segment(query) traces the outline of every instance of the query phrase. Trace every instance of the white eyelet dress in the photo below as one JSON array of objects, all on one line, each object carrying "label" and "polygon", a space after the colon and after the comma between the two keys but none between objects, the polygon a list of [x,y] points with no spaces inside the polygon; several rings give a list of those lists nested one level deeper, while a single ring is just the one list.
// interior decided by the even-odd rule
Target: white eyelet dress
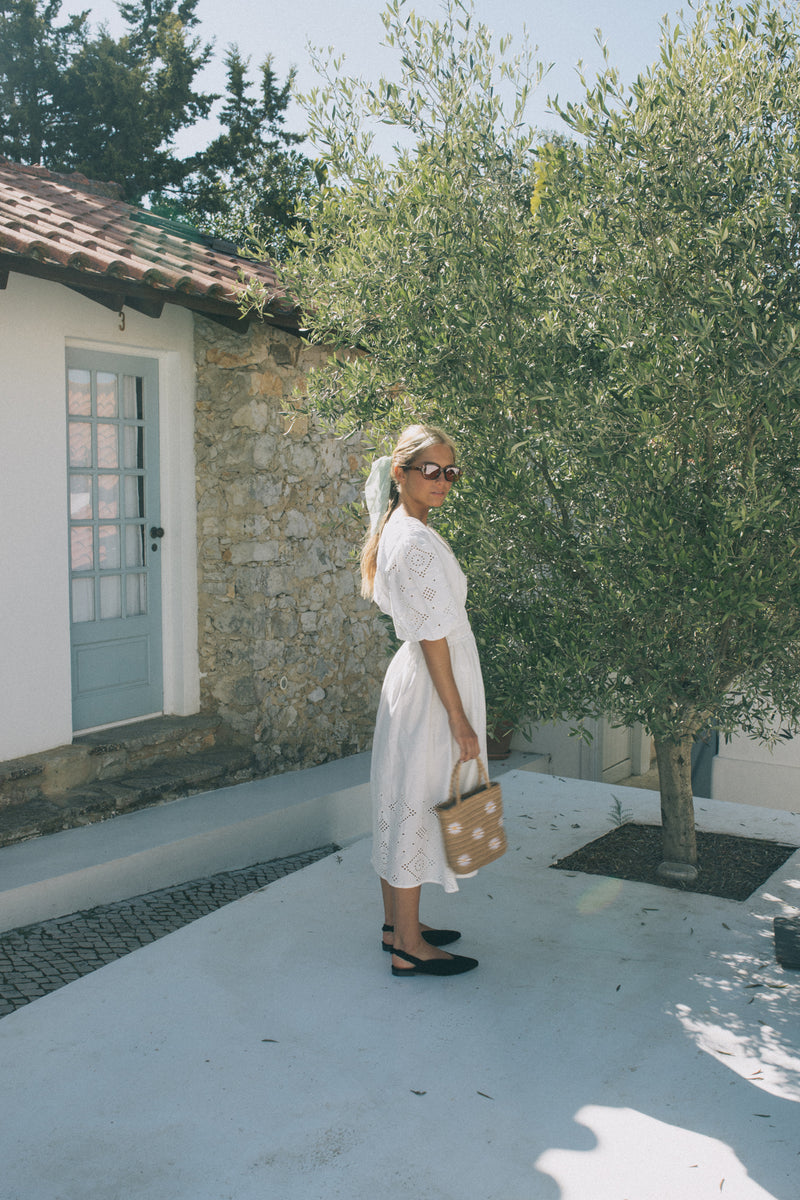
[{"label": "white eyelet dress", "polygon": [[[478,735],[483,759],[486,763],[486,723],[484,690],[476,644],[465,609],[467,581],[448,543],[432,529],[397,509],[384,527],[378,550],[374,597],[380,608],[392,618],[397,635],[404,643],[390,662],[383,684],[372,751],[371,788],[373,808],[373,864],[379,876],[395,887],[414,887],[426,882],[438,883],[448,892],[458,891],[457,879],[447,864],[434,806],[447,798],[451,774],[460,752],[450,730],[446,711],[435,689],[419,642],[447,637],[454,676],[468,720]],[[479,784],[476,763],[463,764],[460,774],[461,792],[467,792]]]}]

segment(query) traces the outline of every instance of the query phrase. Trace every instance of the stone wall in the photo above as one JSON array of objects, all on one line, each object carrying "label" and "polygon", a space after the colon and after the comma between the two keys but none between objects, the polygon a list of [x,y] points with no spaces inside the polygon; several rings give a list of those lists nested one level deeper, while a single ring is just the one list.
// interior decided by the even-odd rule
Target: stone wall
[{"label": "stone wall", "polygon": [[358,500],[363,484],[359,442],[336,440],[295,409],[297,391],[309,369],[324,360],[322,350],[306,347],[295,336],[255,323],[245,335],[228,332],[204,318],[196,318],[197,403],[196,440],[198,502],[200,671],[203,711],[218,713],[241,741],[252,742],[262,768],[270,771],[313,764],[369,748],[381,679],[387,663],[386,636],[374,606],[360,599],[356,551],[365,525],[345,513],[344,506]]}]

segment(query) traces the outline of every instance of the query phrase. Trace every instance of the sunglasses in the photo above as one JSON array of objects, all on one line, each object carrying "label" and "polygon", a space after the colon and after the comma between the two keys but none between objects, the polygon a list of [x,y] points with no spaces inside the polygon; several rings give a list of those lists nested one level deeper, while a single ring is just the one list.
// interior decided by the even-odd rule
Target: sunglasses
[{"label": "sunglasses", "polygon": [[416,466],[405,467],[404,470],[414,470],[420,472],[424,480],[431,482],[436,481],[443,474],[446,481],[451,484],[456,482],[460,479],[462,472],[460,468],[452,465],[442,467],[433,462],[425,462],[420,465]]}]

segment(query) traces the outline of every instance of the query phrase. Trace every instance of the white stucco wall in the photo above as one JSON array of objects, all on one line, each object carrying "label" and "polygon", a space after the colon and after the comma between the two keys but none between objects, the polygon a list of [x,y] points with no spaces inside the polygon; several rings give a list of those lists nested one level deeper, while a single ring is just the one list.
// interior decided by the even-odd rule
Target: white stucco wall
[{"label": "white stucco wall", "polygon": [[118,315],[62,286],[11,274],[6,290],[0,291],[0,503],[3,561],[0,595],[0,761],[68,743],[72,739],[67,524],[65,353],[67,346],[155,358],[159,361],[162,523],[167,533],[163,545],[165,712],[186,714],[199,708],[196,623],[197,605],[193,429],[194,399],[193,317],[188,310],[167,306],[158,321],[126,309],[124,331]]},{"label": "white stucco wall", "polygon": [[651,739],[639,725],[629,728],[614,726],[607,720],[586,720],[582,723],[591,736],[590,742],[572,734],[573,724],[569,722],[554,722],[532,726],[529,738],[520,733],[514,735],[512,748],[547,756],[549,774],[613,784],[632,775],[644,774],[649,770],[651,757]]},{"label": "white stucco wall", "polygon": [[742,735],[734,735],[729,742],[721,739],[719,750],[712,763],[711,798],[796,812],[800,812],[800,734],[788,741],[781,738],[772,750],[769,746]]}]

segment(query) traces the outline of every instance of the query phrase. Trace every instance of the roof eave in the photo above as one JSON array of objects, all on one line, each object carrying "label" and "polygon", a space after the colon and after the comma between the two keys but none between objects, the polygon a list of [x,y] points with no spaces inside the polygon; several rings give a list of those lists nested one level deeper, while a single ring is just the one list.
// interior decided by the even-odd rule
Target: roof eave
[{"label": "roof eave", "polygon": [[[262,319],[254,312],[242,314],[235,300],[191,294],[132,282],[116,277],[65,267],[16,254],[0,252],[0,288],[5,288],[9,273],[21,274],[61,284],[78,291],[101,304],[120,312],[126,304],[149,316],[157,317],[165,303],[183,307],[221,321],[228,327],[244,332],[254,320]],[[301,327],[299,309],[278,298],[264,310],[263,319],[270,325],[297,334]]]}]

